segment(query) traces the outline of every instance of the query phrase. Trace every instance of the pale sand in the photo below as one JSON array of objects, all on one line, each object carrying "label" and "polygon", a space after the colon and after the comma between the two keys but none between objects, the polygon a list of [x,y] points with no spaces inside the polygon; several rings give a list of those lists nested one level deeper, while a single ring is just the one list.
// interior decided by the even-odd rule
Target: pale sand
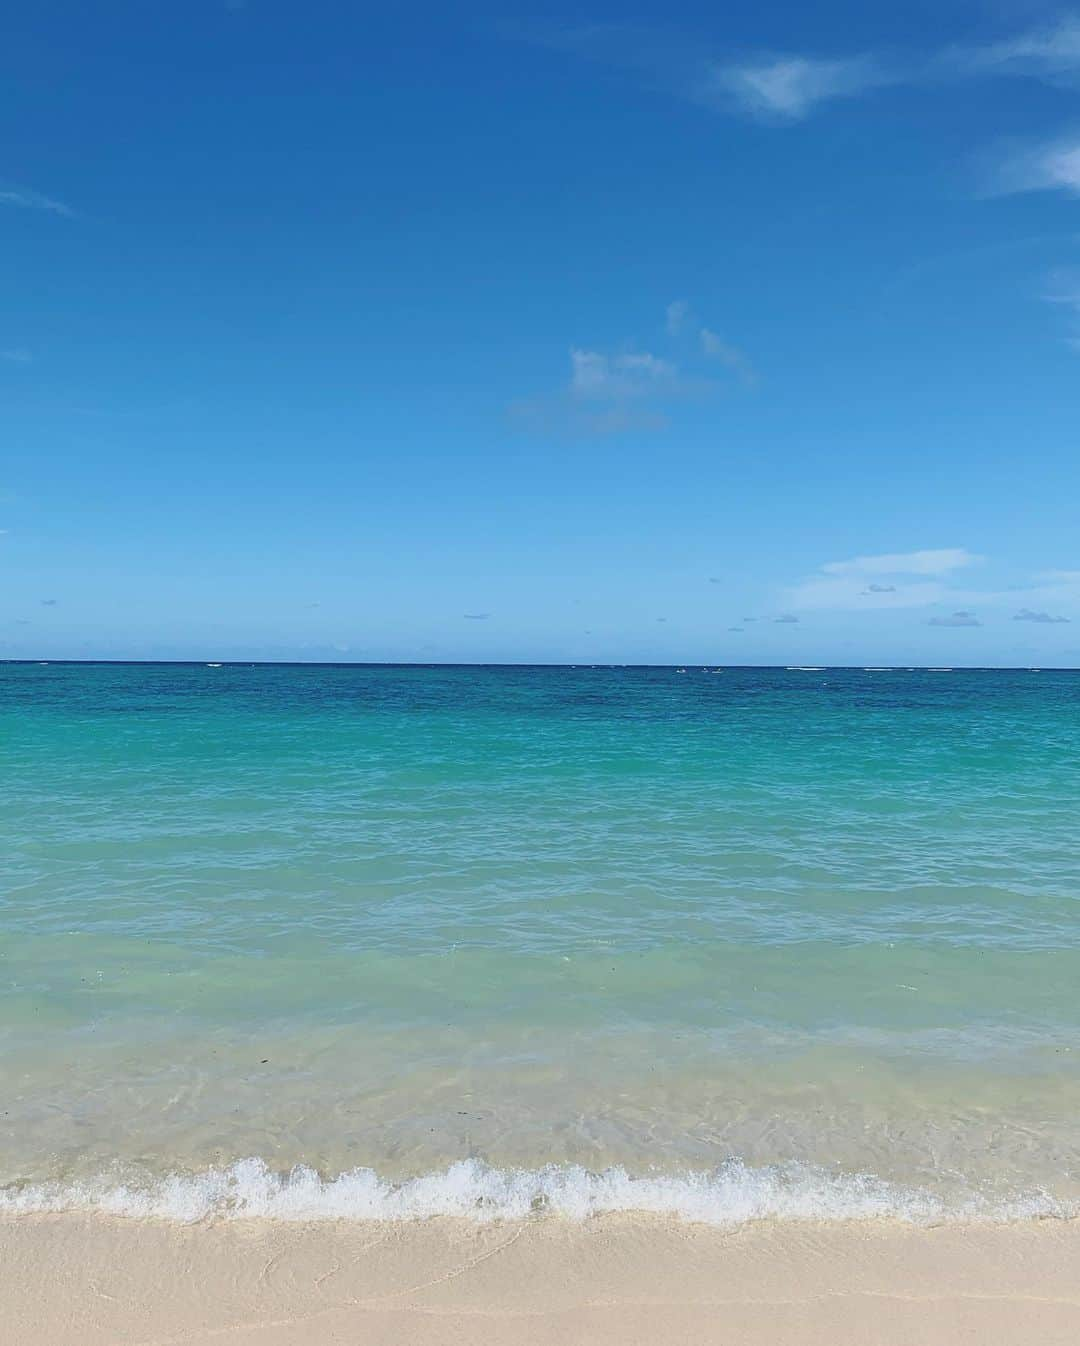
[{"label": "pale sand", "polygon": [[522,1225],[474,1226],[444,1220],[412,1225],[220,1223],[197,1227],[68,1215],[0,1218],[0,1339],[15,1346],[310,1346],[436,1346],[534,1346],[545,1343],[801,1346],[934,1346],[1080,1343],[1080,1222],[921,1230],[894,1224],[754,1225],[729,1231],[629,1217],[602,1217],[577,1226],[550,1218]]}]

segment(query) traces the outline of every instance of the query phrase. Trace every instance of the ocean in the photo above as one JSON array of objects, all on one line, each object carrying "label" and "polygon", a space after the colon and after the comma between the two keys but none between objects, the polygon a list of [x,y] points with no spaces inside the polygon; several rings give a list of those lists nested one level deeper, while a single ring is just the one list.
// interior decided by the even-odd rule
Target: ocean
[{"label": "ocean", "polygon": [[1015,1219],[1080,1213],[1080,672],[1011,670],[74,664],[0,664],[0,1210],[98,1209],[187,1220],[216,1216],[401,1219],[442,1212],[488,1218],[640,1208],[715,1222],[889,1215],[918,1221]]}]

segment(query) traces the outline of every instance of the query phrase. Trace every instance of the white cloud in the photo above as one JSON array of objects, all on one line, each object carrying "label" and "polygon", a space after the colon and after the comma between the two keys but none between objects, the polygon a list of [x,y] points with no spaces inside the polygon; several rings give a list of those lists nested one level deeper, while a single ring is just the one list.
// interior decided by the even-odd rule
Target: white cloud
[{"label": "white cloud", "polygon": [[1053,25],[1031,30],[1006,39],[986,44],[952,48],[942,53],[939,61],[943,68],[962,73],[1029,77],[1057,82],[1075,76],[1080,70],[1080,20],[1074,15],[1066,15]]},{"label": "white cloud", "polygon": [[932,549],[903,553],[892,553],[858,557],[848,560],[825,563],[821,568],[823,573],[831,575],[940,575],[974,563],[982,559],[963,548]]},{"label": "white cloud", "polygon": [[11,187],[0,187],[0,203],[14,207],[35,210],[42,210],[70,218],[75,213],[66,204],[30,189]]},{"label": "white cloud", "polygon": [[700,355],[711,361],[719,363],[735,374],[744,385],[751,386],[757,382],[757,374],[749,358],[739,347],[727,341],[714,331],[700,323],[690,304],[685,300],[675,300],[668,305],[666,311],[666,330],[669,337],[677,341],[680,337],[692,335]]},{"label": "white cloud", "polygon": [[1075,131],[1049,141],[1019,146],[1014,145],[998,152],[986,176],[988,189],[992,194],[1005,195],[1036,191],[1057,190],[1080,196],[1080,132]]},{"label": "white cloud", "polygon": [[582,432],[601,435],[657,430],[666,427],[667,420],[658,404],[682,391],[678,368],[671,362],[648,352],[615,353],[575,348],[570,351],[571,376],[560,392],[512,404],[509,411],[520,421],[542,432]]},{"label": "white cloud", "polygon": [[[942,601],[948,592],[942,578],[981,559],[963,548],[946,548],[861,556],[825,563],[818,571],[787,591],[786,600],[790,608],[803,609],[868,611],[878,609],[923,607]],[[871,577],[888,577],[889,583],[868,583]]]},{"label": "white cloud", "polygon": [[676,403],[707,398],[725,386],[708,364],[720,363],[748,387],[756,382],[756,373],[744,352],[699,323],[687,300],[677,299],[665,306],[666,355],[639,349],[607,351],[582,347],[570,348],[570,377],[560,390],[510,404],[509,413],[522,424],[544,432],[607,434],[664,429],[669,424],[665,409]]},{"label": "white cloud", "polygon": [[1007,588],[979,589],[959,585],[957,573],[983,559],[961,547],[856,557],[823,565],[818,572],[781,591],[779,598],[790,611],[874,612],[948,605],[950,612],[930,618],[931,626],[968,626],[983,625],[974,613],[989,609],[997,616],[1051,627],[1080,621],[1080,570],[1050,570],[1031,575],[1023,582]]},{"label": "white cloud", "polygon": [[678,372],[672,363],[647,352],[610,355],[595,351],[574,349],[570,352],[572,371],[570,385],[571,395],[580,399],[618,401],[652,395],[675,385]]},{"label": "white cloud", "polygon": [[905,67],[887,66],[872,52],[852,57],[820,58],[797,54],[779,54],[755,61],[711,66],[709,86],[732,96],[745,111],[786,122],[802,120],[824,102],[851,97],[889,85],[915,85],[977,77],[1015,77],[1070,84],[1080,79],[1080,17],[1070,13],[1051,25],[1025,31],[995,42],[952,47],[917,58]]},{"label": "white cloud", "polygon": [[1019,78],[1069,85],[1080,82],[1080,16],[1070,12],[1053,23],[1019,32],[1006,38],[926,50],[898,62],[873,52],[819,56],[797,52],[768,52],[740,59],[702,49],[702,42],[679,36],[667,28],[623,22],[574,25],[540,23],[503,25],[507,35],[628,71],[652,90],[660,90],[713,110],[738,111],[781,125],[794,125],[830,101],[849,99],[885,86],[932,86],[974,79]]},{"label": "white cloud", "polygon": [[788,121],[796,121],[806,117],[818,104],[839,98],[850,97],[893,81],[872,58],[865,56],[846,59],[821,59],[796,55],[780,55],[752,63],[712,66],[709,83],[713,90],[732,96],[743,109],[751,114]]},{"label": "white cloud", "polygon": [[551,24],[510,25],[509,34],[547,47],[629,71],[651,87],[711,109],[736,110],[780,122],[798,121],[823,101],[858,94],[866,89],[895,81],[871,55],[817,57],[799,53],[768,52],[738,60],[703,49],[702,41],[673,34],[670,29],[628,22],[573,25]]}]

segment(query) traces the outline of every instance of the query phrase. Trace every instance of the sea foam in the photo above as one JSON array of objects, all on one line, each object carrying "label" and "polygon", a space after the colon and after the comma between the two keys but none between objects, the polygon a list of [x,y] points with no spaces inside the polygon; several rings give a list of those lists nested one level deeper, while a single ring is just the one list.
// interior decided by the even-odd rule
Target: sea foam
[{"label": "sea foam", "polygon": [[189,1223],[207,1219],[334,1220],[402,1222],[442,1216],[485,1222],[554,1216],[577,1222],[615,1212],[647,1214],[712,1225],[737,1225],[756,1220],[808,1221],[894,1219],[914,1224],[1064,1218],[1080,1216],[1080,1205],[1040,1191],[998,1199],[974,1192],[958,1201],[948,1201],[926,1189],[906,1188],[869,1175],[837,1174],[799,1164],[752,1168],[735,1159],[709,1171],[635,1177],[619,1166],[596,1174],[578,1166],[554,1165],[536,1169],[496,1168],[470,1158],[424,1175],[393,1183],[365,1167],[327,1178],[305,1165],[284,1174],[273,1172],[261,1158],[250,1158],[192,1175],[108,1177],[62,1183],[12,1184],[0,1190],[0,1215],[79,1211]]}]

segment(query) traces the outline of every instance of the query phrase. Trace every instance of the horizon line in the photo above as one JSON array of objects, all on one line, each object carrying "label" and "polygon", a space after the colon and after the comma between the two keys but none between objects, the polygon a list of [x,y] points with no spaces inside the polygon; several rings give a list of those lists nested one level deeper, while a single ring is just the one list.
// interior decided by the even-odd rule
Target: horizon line
[{"label": "horizon line", "polygon": [[939,665],[783,664],[701,663],[696,660],[666,663],[600,662],[462,661],[410,661],[388,660],[347,661],[266,659],[220,659],[189,658],[179,659],[95,658],[89,659],[13,657],[0,657],[0,665],[35,666],[106,666],[181,667],[400,668],[440,669],[444,668],[553,669],[577,670],[584,669],[714,669],[787,671],[927,672],[1003,671],[1080,672],[1080,665]]}]

